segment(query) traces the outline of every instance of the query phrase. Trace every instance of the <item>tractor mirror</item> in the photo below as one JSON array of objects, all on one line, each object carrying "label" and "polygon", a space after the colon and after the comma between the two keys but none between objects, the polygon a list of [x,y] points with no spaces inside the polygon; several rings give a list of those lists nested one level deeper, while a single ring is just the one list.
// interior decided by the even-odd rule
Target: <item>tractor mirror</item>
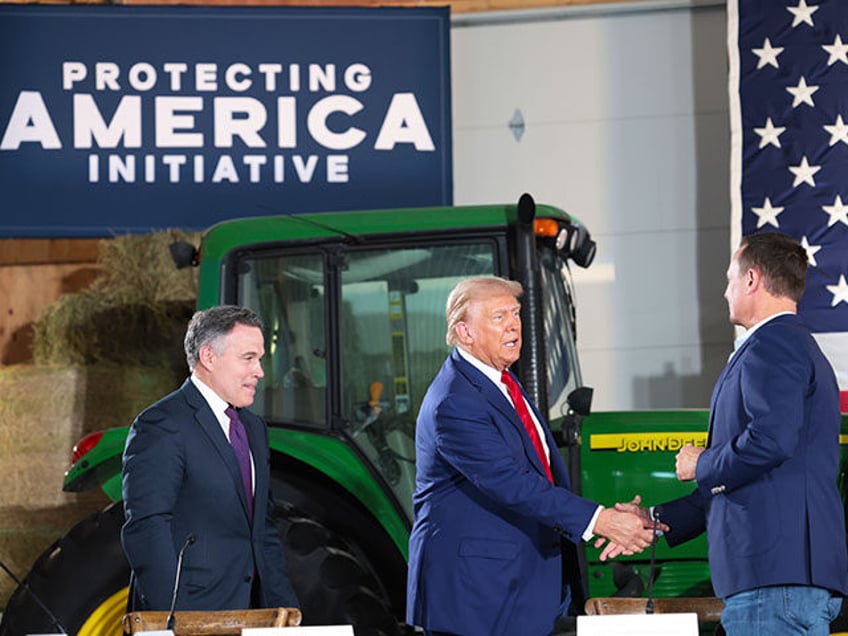
[{"label": "tractor mirror", "polygon": [[593,394],[593,388],[584,386],[573,390],[567,397],[567,403],[572,411],[582,416],[588,416],[591,411],[591,405]]}]

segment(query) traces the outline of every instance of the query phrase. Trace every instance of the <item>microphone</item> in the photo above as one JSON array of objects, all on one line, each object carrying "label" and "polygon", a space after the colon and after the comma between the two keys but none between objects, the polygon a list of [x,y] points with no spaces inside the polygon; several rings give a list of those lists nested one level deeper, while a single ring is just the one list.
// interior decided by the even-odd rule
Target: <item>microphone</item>
[{"label": "microphone", "polygon": [[186,549],[196,541],[194,533],[189,533],[186,538],[184,543],[179,551],[178,556],[176,571],[171,604],[166,624],[166,630],[173,630],[175,622],[175,611],[178,594],[180,577],[182,568],[183,557]]},{"label": "microphone", "polygon": [[649,576],[648,599],[646,605],[646,614],[654,614],[654,609],[653,588],[655,563],[656,557],[656,546],[658,539],[657,529],[663,510],[662,505],[658,505],[653,508],[653,534],[651,555],[649,571]]},{"label": "microphone", "polygon": [[22,581],[0,560],[0,566],[13,580],[18,586],[24,588],[36,602],[49,618],[58,631],[62,634],[68,634],[68,631],[53,613],[32,590],[27,583]]}]

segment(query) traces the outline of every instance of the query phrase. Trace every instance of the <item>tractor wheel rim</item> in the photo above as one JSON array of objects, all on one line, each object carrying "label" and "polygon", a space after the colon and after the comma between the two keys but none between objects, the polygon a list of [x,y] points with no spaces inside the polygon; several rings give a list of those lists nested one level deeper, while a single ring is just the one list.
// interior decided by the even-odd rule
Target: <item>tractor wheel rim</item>
[{"label": "tractor wheel rim", "polygon": [[128,595],[128,587],[124,587],[107,599],[92,612],[79,631],[76,636],[122,636],[123,632],[122,625],[122,618],[126,612]]}]

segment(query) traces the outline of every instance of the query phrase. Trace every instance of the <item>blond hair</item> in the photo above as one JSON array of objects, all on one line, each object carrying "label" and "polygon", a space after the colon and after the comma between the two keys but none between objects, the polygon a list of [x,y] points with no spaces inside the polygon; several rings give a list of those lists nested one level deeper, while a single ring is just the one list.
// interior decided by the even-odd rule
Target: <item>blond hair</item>
[{"label": "blond hair", "polygon": [[449,294],[446,305],[447,330],[446,337],[446,343],[450,346],[455,346],[458,342],[456,331],[457,324],[465,320],[470,305],[474,302],[493,295],[510,295],[518,299],[523,293],[523,288],[519,282],[493,276],[471,277],[460,281]]}]

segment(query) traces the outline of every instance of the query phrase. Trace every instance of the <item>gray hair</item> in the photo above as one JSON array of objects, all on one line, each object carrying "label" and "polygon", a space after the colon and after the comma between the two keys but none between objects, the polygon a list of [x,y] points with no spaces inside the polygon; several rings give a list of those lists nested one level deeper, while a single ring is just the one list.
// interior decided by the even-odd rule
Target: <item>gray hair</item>
[{"label": "gray hair", "polygon": [[199,360],[200,350],[205,346],[210,346],[219,354],[223,351],[222,340],[239,324],[262,329],[263,325],[261,318],[252,310],[247,308],[233,305],[222,305],[196,312],[193,316],[188,325],[184,341],[184,346],[188,367],[193,372]]},{"label": "gray hair", "polygon": [[523,288],[519,282],[493,276],[484,276],[464,279],[457,284],[448,296],[446,307],[447,328],[446,343],[450,346],[455,346],[458,341],[456,334],[456,325],[466,319],[469,305],[477,301],[493,295],[510,295],[518,299],[523,293]]}]

